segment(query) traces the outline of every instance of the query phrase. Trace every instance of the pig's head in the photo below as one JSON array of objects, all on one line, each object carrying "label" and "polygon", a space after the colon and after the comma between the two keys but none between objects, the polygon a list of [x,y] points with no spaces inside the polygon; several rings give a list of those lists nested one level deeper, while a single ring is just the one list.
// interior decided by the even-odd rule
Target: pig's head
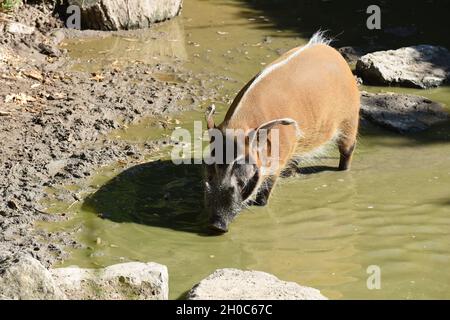
[{"label": "pig's head", "polygon": [[265,163],[260,156],[263,150],[269,155],[272,143],[267,135],[268,131],[277,125],[298,125],[294,120],[286,118],[273,120],[265,123],[249,132],[240,132],[217,129],[213,121],[214,105],[207,110],[207,125],[211,140],[211,153],[209,161],[205,165],[205,176],[204,180],[205,192],[205,207],[209,215],[209,228],[215,231],[223,233],[228,231],[228,226],[241,210],[250,204],[265,177]]}]

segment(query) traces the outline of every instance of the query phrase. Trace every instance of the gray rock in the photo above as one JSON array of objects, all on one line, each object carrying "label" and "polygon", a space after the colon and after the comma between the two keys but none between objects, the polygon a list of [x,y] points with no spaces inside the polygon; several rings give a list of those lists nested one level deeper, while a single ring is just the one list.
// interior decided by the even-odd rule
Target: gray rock
[{"label": "gray rock", "polygon": [[348,46],[344,46],[346,47],[342,47],[338,48],[339,53],[341,53],[341,54],[348,63],[353,65],[363,56],[365,52],[363,49],[356,47]]},{"label": "gray rock", "polygon": [[32,27],[16,22],[10,22],[6,27],[6,31],[13,34],[19,34],[30,35],[34,33],[35,29],[36,28]]},{"label": "gray rock", "polygon": [[65,31],[61,29],[57,29],[49,33],[47,36],[50,38],[53,45],[58,45],[64,41],[66,37]]},{"label": "gray rock", "polygon": [[110,266],[102,269],[84,269],[76,267],[61,268],[53,269],[50,271],[55,281],[63,291],[69,299],[83,300],[88,299],[125,300],[131,299],[146,300],[168,300],[168,274],[167,267],[156,263],[151,263],[130,262]]},{"label": "gray rock", "polygon": [[285,282],[270,274],[258,271],[244,271],[236,269],[227,268],[217,270],[212,274],[193,287],[188,293],[187,298],[191,300],[249,300],[253,299],[262,300],[325,300],[327,298],[321,294],[319,290],[313,288],[301,286],[293,282]]},{"label": "gray rock", "polygon": [[182,7],[182,0],[135,0],[131,1],[123,0],[69,0],[70,4],[78,5],[81,9],[81,21],[83,29],[106,30],[115,30],[147,28],[153,23],[163,21],[174,17],[178,15]]},{"label": "gray rock", "polygon": [[422,131],[427,129],[433,125],[444,122],[449,120],[449,115],[439,103],[430,100],[424,97],[404,94],[386,93],[375,94],[363,92],[361,94],[361,115],[366,119],[376,124],[391,130],[401,133],[413,133]]},{"label": "gray rock", "polygon": [[4,253],[0,255],[0,299],[27,300],[38,300],[43,299],[48,300],[65,299],[65,296],[55,283],[50,273],[39,261],[24,253],[19,253],[12,255],[8,253]]},{"label": "gray rock", "polygon": [[52,57],[60,57],[62,54],[60,50],[55,46],[50,45],[48,44],[40,43],[38,46],[40,50],[40,53]]},{"label": "gray rock", "polygon": [[450,79],[450,53],[445,47],[426,45],[417,45],[419,46],[406,47],[395,50],[379,51],[367,54],[361,57],[356,64],[356,73],[363,79],[364,83],[379,85],[396,85],[409,87],[426,88],[439,86]]}]

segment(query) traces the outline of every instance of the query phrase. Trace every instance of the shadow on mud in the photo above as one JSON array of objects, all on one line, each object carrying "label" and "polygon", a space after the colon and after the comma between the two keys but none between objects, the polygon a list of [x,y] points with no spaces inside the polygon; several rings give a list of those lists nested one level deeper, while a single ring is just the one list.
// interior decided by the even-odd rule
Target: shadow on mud
[{"label": "shadow on mud", "polygon": [[203,208],[202,165],[175,165],[169,160],[136,165],[124,171],[101,187],[100,189],[85,200],[82,208],[98,214],[103,218],[122,223],[136,223],[205,235],[209,235],[206,225],[207,218]]},{"label": "shadow on mud", "polygon": [[[317,174],[323,172],[330,171],[334,172],[339,170],[337,166],[336,167],[323,165],[317,165],[313,166],[299,167],[297,171],[299,174],[306,175]],[[338,163],[338,160],[336,160],[336,163]]]}]

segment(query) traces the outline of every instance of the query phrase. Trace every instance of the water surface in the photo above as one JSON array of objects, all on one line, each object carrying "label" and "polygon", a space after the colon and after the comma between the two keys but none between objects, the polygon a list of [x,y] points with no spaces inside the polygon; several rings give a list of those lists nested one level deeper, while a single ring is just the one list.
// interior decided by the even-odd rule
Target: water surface
[{"label": "water surface", "polygon": [[[337,151],[332,150],[328,156],[315,162],[303,164],[303,174],[282,180],[277,187],[269,205],[264,208],[252,208],[243,212],[231,226],[230,233],[214,238],[204,233],[205,216],[202,212],[201,168],[197,165],[174,166],[169,159],[169,148],[148,155],[146,163],[117,164],[98,170],[91,182],[93,192],[87,192],[85,202],[74,204],[52,202],[50,212],[71,212],[74,219],[45,227],[54,230],[77,230],[77,237],[87,248],[72,251],[64,266],[76,264],[85,267],[99,267],[126,261],[154,261],[168,266],[170,278],[170,298],[178,298],[194,284],[218,268],[232,267],[270,272],[282,279],[318,288],[331,299],[375,299],[450,298],[450,163],[450,128],[446,124],[419,135],[403,136],[370,126],[365,127],[361,132],[352,170],[346,173],[332,170],[338,163]],[[223,117],[226,104],[253,75],[287,49],[307,42],[293,31],[279,30],[268,18],[236,1],[211,1],[189,0],[185,2],[182,16],[157,28],[171,36],[164,40],[147,39],[145,35],[135,39],[113,37],[102,40],[85,40],[81,43],[69,43],[67,47],[74,58],[81,59],[78,68],[94,68],[117,61],[125,63],[139,59],[149,64],[176,59],[192,71],[220,75],[212,84],[221,94],[218,118]],[[123,131],[112,133],[117,138],[138,144],[169,134],[170,130],[159,129],[154,119],[148,119]],[[362,87],[373,92],[390,91],[420,94],[450,106],[450,89],[446,87],[427,91],[395,88]],[[206,102],[196,110],[175,116],[177,120],[171,127],[179,126],[191,129],[193,120],[202,118]],[[373,264],[381,268],[381,290],[367,289],[367,268]],[[175,75],[160,75],[169,86]]]}]

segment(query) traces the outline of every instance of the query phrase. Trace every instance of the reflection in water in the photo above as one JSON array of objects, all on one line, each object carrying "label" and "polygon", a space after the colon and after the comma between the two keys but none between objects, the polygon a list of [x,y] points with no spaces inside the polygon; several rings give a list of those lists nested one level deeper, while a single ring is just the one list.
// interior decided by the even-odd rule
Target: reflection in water
[{"label": "reflection in water", "polygon": [[101,40],[95,39],[70,40],[65,44],[70,53],[72,58],[80,60],[75,64],[74,69],[87,70],[91,71],[103,66],[114,64],[125,64],[133,61],[137,61],[150,64],[172,61],[186,61],[188,57],[185,45],[185,36],[183,26],[178,18],[163,23],[157,30],[141,30],[133,31],[130,37],[123,35],[116,35],[108,36]]},{"label": "reflection in water", "polygon": [[[328,158],[303,164],[299,175],[280,180],[269,205],[263,208],[252,207],[241,213],[225,235],[218,237],[205,237],[201,231],[205,218],[202,212],[201,166],[175,166],[164,160],[136,166],[124,171],[120,164],[101,170],[92,180],[92,186],[100,186],[83,204],[59,209],[76,213],[70,221],[58,225],[52,224],[49,229],[78,230],[77,236],[88,248],[72,251],[71,257],[63,265],[100,266],[131,260],[159,262],[168,266],[170,277],[170,296],[175,299],[198,281],[218,268],[231,267],[267,271],[283,279],[319,288],[329,298],[450,298],[450,232],[450,130],[448,124],[415,136],[403,136],[369,126],[362,128],[352,170],[348,172],[333,171],[338,161],[334,150]],[[185,2],[183,17],[176,19],[185,31],[186,67],[194,71],[205,71],[222,76],[217,89],[227,101],[257,72],[280,53],[305,41],[296,37],[298,33],[281,29],[280,25],[262,16],[260,10],[242,8],[242,1],[205,1],[191,0]],[[120,133],[121,138],[134,143],[141,143],[162,133],[160,129],[153,128],[151,119]],[[450,87],[429,90],[365,87],[369,91],[393,91],[420,94],[450,106]],[[381,268],[381,290],[367,290],[367,268],[372,264]],[[203,119],[203,112],[195,111],[177,117],[183,126],[189,126],[194,119]],[[121,48],[150,48],[153,42],[135,42],[118,38]],[[93,50],[110,45],[111,38],[97,43]],[[106,54],[103,60],[98,58],[93,52],[98,61],[108,61],[113,53]],[[159,158],[168,159],[168,151],[160,154]],[[70,47],[70,53],[77,57],[76,48]],[[217,109],[221,117],[226,105]],[[81,57],[89,59],[89,51]],[[85,47],[95,44],[86,42]]]}]

